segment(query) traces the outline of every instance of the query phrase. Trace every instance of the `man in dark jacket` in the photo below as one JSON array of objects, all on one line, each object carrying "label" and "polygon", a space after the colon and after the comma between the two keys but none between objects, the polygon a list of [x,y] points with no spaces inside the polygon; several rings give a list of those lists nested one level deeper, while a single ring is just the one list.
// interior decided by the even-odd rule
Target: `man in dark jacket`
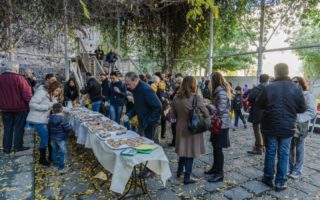
[{"label": "man in dark jacket", "polygon": [[281,63],[275,66],[275,81],[267,86],[266,86],[258,100],[258,104],[261,109],[263,109],[263,115],[261,123],[261,130],[265,137],[266,154],[265,156],[264,175],[263,182],[267,185],[273,187],[273,181],[275,170],[275,156],[278,155],[277,171],[275,181],[275,188],[277,192],[287,188],[287,173],[288,169],[290,145],[292,137],[296,130],[297,113],[303,113],[306,109],[306,105],[302,90],[292,83],[292,82],[288,76],[289,73],[287,64]]},{"label": "man in dark jacket", "polygon": [[111,49],[106,56],[106,60],[109,65],[109,72],[112,72],[114,69],[115,64],[118,58],[118,56],[115,52],[114,49]]},{"label": "man in dark jacket", "polygon": [[111,79],[110,94],[110,118],[118,123],[120,122],[120,120],[124,104],[125,104],[126,99],[126,95],[127,93],[125,84],[121,81],[120,81],[116,72],[112,72],[110,75]]},{"label": "man in dark jacket", "polygon": [[32,72],[30,69],[26,69],[24,75],[25,78],[27,82],[31,88],[32,90],[32,94],[34,94],[34,87],[36,86],[36,82],[33,77]]},{"label": "man in dark jacket", "polygon": [[92,73],[87,72],[86,74],[87,84],[85,88],[81,90],[81,93],[86,94],[88,94],[92,105],[92,109],[93,111],[98,112],[100,111],[101,101],[101,88],[100,83],[90,74]]},{"label": "man in dark jacket", "polygon": [[32,92],[31,88],[28,84],[24,77],[19,75],[19,66],[16,64],[10,64],[8,70],[4,73],[0,75],[0,110],[2,110],[3,118],[4,131],[3,144],[3,152],[7,154],[11,152],[13,137],[14,139],[14,151],[21,151],[29,149],[23,146],[24,127],[29,109],[29,103],[32,97]]},{"label": "man in dark jacket", "polygon": [[102,91],[102,99],[104,106],[105,110],[103,114],[108,117],[111,117],[109,116],[110,106],[110,89],[111,83],[108,77],[108,74],[102,73],[101,75],[100,73],[100,78]]},{"label": "man in dark jacket", "polygon": [[161,103],[155,92],[151,88],[147,83],[140,81],[137,74],[133,72],[128,72],[125,77],[125,82],[128,89],[130,89],[133,94],[134,102],[135,102],[133,112],[129,113],[126,118],[130,118],[137,114],[139,122],[139,131],[146,137],[152,140],[156,139],[155,138],[155,134],[156,126],[159,122],[161,114],[162,108]]},{"label": "man in dark jacket", "polygon": [[[147,83],[139,80],[138,75],[134,72],[128,72],[125,77],[125,83],[128,89],[132,91],[134,102],[134,106],[133,110],[125,115],[122,121],[126,122],[130,118],[136,115],[138,116],[139,126],[138,128],[140,133],[147,138],[154,141],[156,133],[156,127],[160,120],[162,110],[162,106],[160,101],[156,94]],[[147,169],[140,174],[140,175],[146,179],[154,174],[149,170]]]},{"label": "man in dark jacket", "polygon": [[102,45],[99,45],[97,49],[95,51],[96,57],[98,61],[99,61],[101,66],[103,67],[104,52],[102,49]]},{"label": "man in dark jacket", "polygon": [[248,97],[248,101],[250,102],[251,106],[250,112],[248,120],[250,122],[253,124],[253,128],[255,139],[255,145],[251,151],[248,151],[249,154],[262,155],[264,147],[264,140],[261,131],[260,123],[262,116],[262,111],[259,107],[257,103],[257,100],[268,83],[269,77],[267,74],[262,74],[259,79],[260,84],[252,89],[249,94]]}]

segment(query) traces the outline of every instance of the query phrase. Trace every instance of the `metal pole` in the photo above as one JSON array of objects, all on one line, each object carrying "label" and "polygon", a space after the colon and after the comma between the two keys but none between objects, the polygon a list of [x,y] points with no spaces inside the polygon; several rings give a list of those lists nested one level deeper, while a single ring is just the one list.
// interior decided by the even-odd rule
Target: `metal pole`
[{"label": "metal pole", "polygon": [[121,37],[120,33],[121,29],[121,23],[119,9],[117,6],[117,50],[118,54],[120,53],[120,49],[121,41],[120,42]]},{"label": "metal pole", "polygon": [[258,81],[261,74],[262,74],[263,60],[263,56],[264,48],[263,44],[264,34],[264,27],[265,9],[265,0],[261,0],[261,8],[260,25],[260,35],[259,40],[258,57],[258,64],[257,75],[257,79]]},{"label": "metal pole", "polygon": [[67,0],[64,0],[64,44],[65,50],[64,54],[66,55],[64,55],[65,61],[65,80],[68,80],[69,78],[69,70],[68,53],[68,27],[67,22],[68,24],[67,17]]},{"label": "metal pole", "polygon": [[9,61],[11,62],[15,61],[15,55],[13,42],[12,25],[13,27],[12,18],[13,14],[12,5],[12,1],[10,0],[8,1],[10,9],[9,20],[8,34],[9,40]]},{"label": "metal pole", "polygon": [[208,75],[210,76],[212,74],[213,60],[213,11],[211,8],[210,15],[210,34],[209,49],[209,57],[208,61],[209,59],[208,68]]}]

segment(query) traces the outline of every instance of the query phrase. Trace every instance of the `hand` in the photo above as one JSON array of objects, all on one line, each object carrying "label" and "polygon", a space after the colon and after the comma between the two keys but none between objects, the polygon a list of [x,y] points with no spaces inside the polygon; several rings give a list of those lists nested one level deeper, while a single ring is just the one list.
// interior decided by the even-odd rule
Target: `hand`
[{"label": "hand", "polygon": [[134,100],[132,96],[127,96],[127,98],[129,102],[133,102]]},{"label": "hand", "polygon": [[129,121],[129,117],[127,115],[123,115],[120,121],[122,122],[120,123],[127,123]]},{"label": "hand", "polygon": [[120,91],[118,87],[114,87],[114,91],[117,93],[120,93]]}]

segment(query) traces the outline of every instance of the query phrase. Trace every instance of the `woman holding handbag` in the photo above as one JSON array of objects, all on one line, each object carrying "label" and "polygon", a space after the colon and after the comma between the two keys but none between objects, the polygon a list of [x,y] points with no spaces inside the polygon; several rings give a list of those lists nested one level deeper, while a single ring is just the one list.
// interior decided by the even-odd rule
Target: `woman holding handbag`
[{"label": "woman holding handbag", "polygon": [[212,143],[213,149],[213,153],[214,163],[212,168],[208,171],[204,173],[207,174],[214,175],[207,181],[212,182],[218,182],[223,181],[224,177],[223,169],[224,161],[223,148],[227,148],[230,146],[229,133],[229,129],[231,121],[231,115],[230,117],[231,107],[231,99],[232,97],[231,88],[229,84],[222,75],[220,72],[213,73],[211,78],[212,94],[213,94],[212,99],[212,105],[209,106],[209,109],[213,116],[211,131],[211,137],[210,139]]},{"label": "woman holding handbag", "polygon": [[191,76],[188,76],[184,78],[179,90],[173,101],[173,116],[177,119],[176,136],[176,140],[175,144],[176,152],[179,156],[177,175],[178,179],[180,177],[185,169],[184,180],[184,185],[195,183],[195,180],[191,179],[192,167],[194,158],[198,157],[205,152],[203,133],[194,134],[189,130],[188,125],[189,118],[190,114],[194,107],[199,110],[200,113],[202,113],[203,117],[207,118],[209,117],[209,113],[202,100],[200,96],[197,95],[197,83],[195,78]]}]

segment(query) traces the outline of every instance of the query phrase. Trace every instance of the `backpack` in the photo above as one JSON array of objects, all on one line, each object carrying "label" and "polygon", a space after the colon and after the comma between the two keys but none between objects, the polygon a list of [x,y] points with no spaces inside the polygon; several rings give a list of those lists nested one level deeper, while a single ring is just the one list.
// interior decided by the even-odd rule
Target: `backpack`
[{"label": "backpack", "polygon": [[211,95],[210,89],[207,87],[206,87],[202,90],[202,94],[203,98],[210,99]]},{"label": "backpack", "polygon": [[249,101],[248,97],[246,98],[244,98],[242,102],[244,111],[246,112],[250,112],[249,111],[251,107],[252,106],[250,101]]}]

